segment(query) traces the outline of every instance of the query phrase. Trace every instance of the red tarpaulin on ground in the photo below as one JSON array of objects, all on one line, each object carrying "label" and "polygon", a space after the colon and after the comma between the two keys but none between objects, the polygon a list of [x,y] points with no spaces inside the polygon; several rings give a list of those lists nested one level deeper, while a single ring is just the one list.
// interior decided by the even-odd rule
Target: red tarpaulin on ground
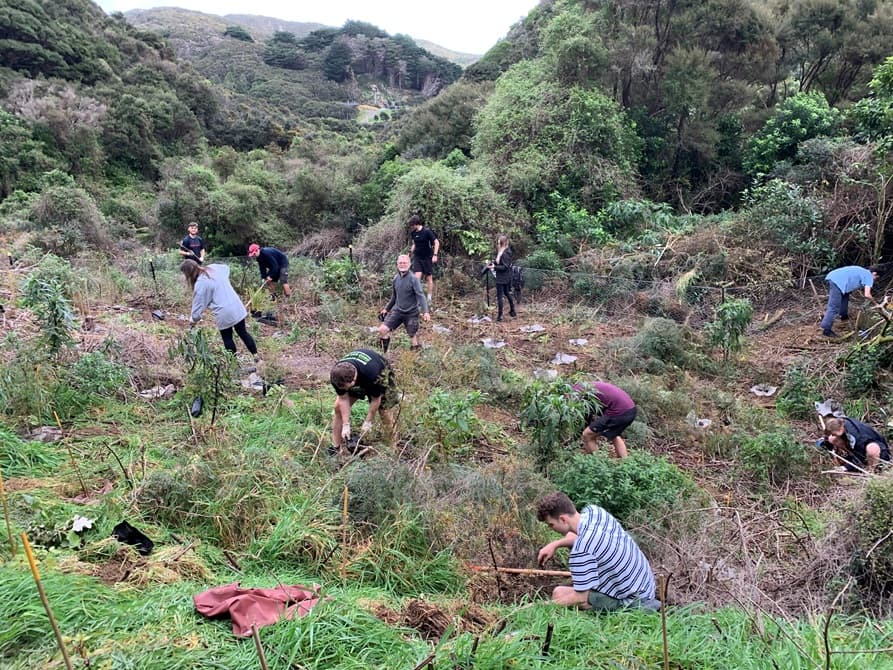
[{"label": "red tarpaulin on ground", "polygon": [[210,589],[194,596],[195,609],[201,614],[210,618],[218,618],[228,616],[232,619],[234,636],[243,637],[251,636],[252,624],[258,628],[275,623],[282,618],[289,619],[305,616],[319,601],[316,592],[299,585],[278,587],[269,589],[259,588],[242,588],[236,582]]}]

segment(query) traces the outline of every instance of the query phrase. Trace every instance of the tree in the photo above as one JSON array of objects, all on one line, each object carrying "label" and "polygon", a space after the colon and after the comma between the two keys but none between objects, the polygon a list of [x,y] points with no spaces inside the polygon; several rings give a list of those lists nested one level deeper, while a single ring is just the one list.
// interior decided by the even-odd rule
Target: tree
[{"label": "tree", "polygon": [[352,52],[345,39],[338,39],[331,44],[324,56],[322,66],[324,76],[329,79],[340,83],[346,80],[350,75],[350,67],[352,59]]},{"label": "tree", "polygon": [[306,68],[306,58],[299,47],[295,35],[289,32],[277,31],[266,43],[262,58],[267,65],[286,69],[299,70]]},{"label": "tree", "polygon": [[226,28],[224,32],[224,36],[231,37],[238,40],[246,42],[254,42],[253,38],[250,34],[244,27],[236,25],[231,25]]},{"label": "tree", "polygon": [[530,212],[543,205],[548,194],[554,191],[572,198],[591,212],[613,197],[635,194],[635,164],[640,154],[641,146],[633,127],[617,104],[595,89],[579,86],[567,87],[551,78],[548,67],[542,60],[522,62],[513,67],[498,80],[493,94],[478,116],[478,131],[473,142],[473,153],[494,172],[496,183],[507,192],[511,201],[522,203]]},{"label": "tree", "polygon": [[787,99],[776,109],[775,113],[751,139],[749,143],[745,160],[745,167],[748,173],[754,176],[769,173],[778,161],[795,159],[799,144],[805,140],[820,136],[833,134],[837,127],[840,117],[839,111],[831,108],[823,94],[815,93],[799,93]]}]

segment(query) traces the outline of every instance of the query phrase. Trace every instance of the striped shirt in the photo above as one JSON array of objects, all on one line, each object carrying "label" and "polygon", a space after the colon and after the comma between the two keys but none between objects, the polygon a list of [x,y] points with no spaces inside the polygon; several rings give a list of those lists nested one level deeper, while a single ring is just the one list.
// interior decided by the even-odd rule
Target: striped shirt
[{"label": "striped shirt", "polygon": [[569,565],[572,574],[574,590],[579,592],[594,590],[622,601],[629,602],[637,599],[653,599],[655,595],[655,582],[652,570],[646,558],[633,539],[610,513],[595,505],[590,505],[580,512],[580,520],[577,530],[577,538],[570,550]]}]

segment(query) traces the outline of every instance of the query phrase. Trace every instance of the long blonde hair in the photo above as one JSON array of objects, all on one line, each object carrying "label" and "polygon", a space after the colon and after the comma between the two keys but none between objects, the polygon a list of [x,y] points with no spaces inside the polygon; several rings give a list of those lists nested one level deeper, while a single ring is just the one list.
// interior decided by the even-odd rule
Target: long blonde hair
[{"label": "long blonde hair", "polygon": [[190,259],[187,259],[182,262],[180,269],[184,276],[187,284],[190,290],[194,290],[196,282],[201,275],[210,276],[208,269],[201,266],[195,261]]}]

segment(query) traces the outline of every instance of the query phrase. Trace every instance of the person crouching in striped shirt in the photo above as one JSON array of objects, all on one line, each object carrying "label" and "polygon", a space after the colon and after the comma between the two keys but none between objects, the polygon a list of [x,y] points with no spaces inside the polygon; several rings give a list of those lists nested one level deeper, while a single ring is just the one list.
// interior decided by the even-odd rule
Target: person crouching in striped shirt
[{"label": "person crouching in striped shirt", "polygon": [[661,605],[655,596],[655,580],[650,564],[633,539],[610,513],[596,505],[589,505],[579,512],[569,497],[560,491],[545,496],[537,505],[537,518],[564,537],[547,544],[537,553],[540,567],[553,557],[557,548],[569,547],[569,563],[573,586],[555,586],[551,600],[557,604],[601,611],[612,611],[631,606],[658,611]]}]

